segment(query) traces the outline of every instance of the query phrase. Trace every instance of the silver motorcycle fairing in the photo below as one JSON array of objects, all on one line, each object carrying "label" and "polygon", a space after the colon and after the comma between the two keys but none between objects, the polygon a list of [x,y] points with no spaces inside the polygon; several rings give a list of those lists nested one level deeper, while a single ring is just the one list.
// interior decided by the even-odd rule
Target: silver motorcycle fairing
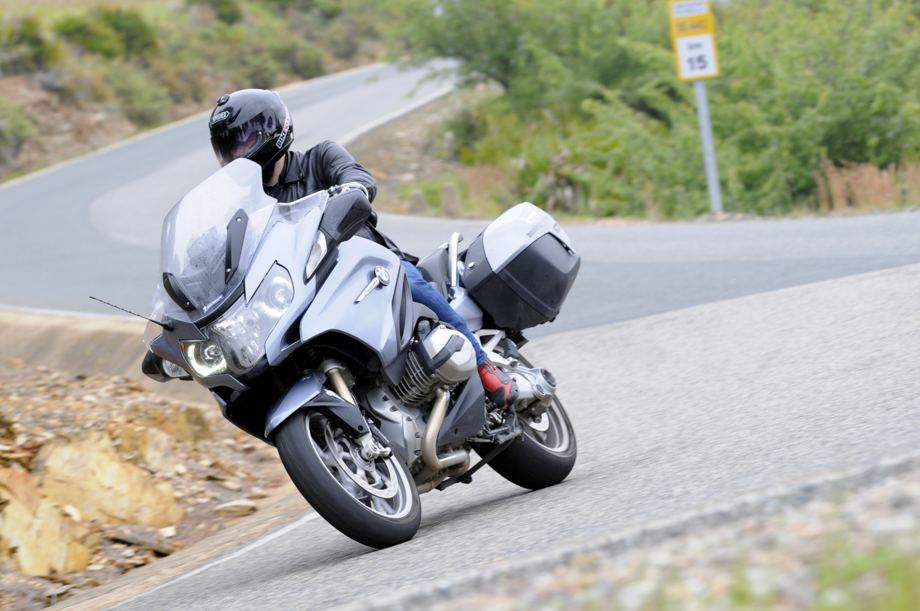
[{"label": "silver motorcycle fairing", "polygon": [[[395,362],[410,340],[414,325],[415,314],[407,279],[397,256],[384,247],[363,238],[352,238],[339,246],[338,261],[305,313],[300,324],[300,340],[304,345],[322,334],[337,332],[361,342],[377,355],[383,368]],[[357,301],[376,277],[375,269],[382,268],[389,274],[389,284],[378,283],[361,301]]]},{"label": "silver motorcycle fairing", "polygon": [[285,344],[283,340],[288,330],[305,310],[310,307],[316,293],[316,284],[315,277],[303,284],[303,274],[323,213],[322,209],[317,208],[312,210],[295,224],[279,222],[270,228],[255,255],[245,279],[245,291],[247,302],[254,295],[262,281],[276,262],[283,267],[291,274],[294,288],[294,300],[266,339],[265,350],[269,365],[276,366],[282,361],[300,344],[296,341]]},{"label": "silver motorcycle fairing", "polygon": [[269,440],[272,433],[291,416],[302,409],[312,409],[323,414],[335,422],[354,438],[369,433],[369,427],[359,408],[324,388],[325,375],[318,371],[311,371],[291,387],[287,392],[277,399],[267,413],[264,437]]}]

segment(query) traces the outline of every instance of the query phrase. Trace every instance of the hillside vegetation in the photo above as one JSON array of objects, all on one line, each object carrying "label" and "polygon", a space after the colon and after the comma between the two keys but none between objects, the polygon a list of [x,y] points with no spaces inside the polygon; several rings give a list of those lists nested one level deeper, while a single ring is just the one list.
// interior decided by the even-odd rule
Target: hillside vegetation
[{"label": "hillside vegetation", "polygon": [[[457,58],[466,83],[490,83],[494,93],[471,105],[450,125],[454,156],[465,164],[497,166],[507,174],[513,187],[505,196],[505,205],[525,198],[553,210],[579,215],[690,218],[709,210],[692,85],[677,80],[668,29],[667,0],[466,0],[459,2],[420,0],[385,0],[380,9],[395,26],[388,32],[397,49],[409,49],[415,61],[437,56]],[[920,204],[920,3],[916,0],[734,0],[716,7],[717,36],[722,62],[722,77],[708,83],[724,197],[727,211],[770,214],[819,209]]]},{"label": "hillside vegetation", "polygon": [[[204,0],[186,3],[145,2],[118,4],[79,2],[66,6],[21,7],[7,14],[0,24],[0,85],[9,80],[18,86],[0,88],[0,143],[0,177],[6,169],[29,170],[15,163],[26,143],[44,140],[59,126],[30,99],[51,97],[50,107],[82,110],[90,116],[115,116],[128,121],[137,129],[147,129],[209,107],[223,93],[246,87],[269,88],[376,59],[373,24],[344,0]],[[21,92],[34,87],[40,92]]]}]

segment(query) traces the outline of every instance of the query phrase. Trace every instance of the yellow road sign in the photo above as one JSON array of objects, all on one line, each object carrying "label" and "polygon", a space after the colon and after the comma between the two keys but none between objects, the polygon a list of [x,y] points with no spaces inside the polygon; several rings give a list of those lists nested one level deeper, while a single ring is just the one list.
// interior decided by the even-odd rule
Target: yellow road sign
[{"label": "yellow road sign", "polygon": [[720,76],[720,69],[712,9],[710,0],[671,0],[669,7],[669,15],[678,77],[685,81],[713,78]]}]

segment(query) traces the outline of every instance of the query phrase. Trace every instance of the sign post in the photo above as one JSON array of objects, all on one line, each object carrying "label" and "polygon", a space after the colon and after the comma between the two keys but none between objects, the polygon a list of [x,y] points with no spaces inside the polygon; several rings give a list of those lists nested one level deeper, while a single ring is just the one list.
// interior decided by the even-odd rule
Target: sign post
[{"label": "sign post", "polygon": [[678,78],[684,81],[693,81],[696,96],[698,119],[700,128],[711,210],[712,214],[723,212],[719,178],[705,80],[720,76],[720,66],[716,42],[711,0],[671,0],[669,7],[670,24]]}]

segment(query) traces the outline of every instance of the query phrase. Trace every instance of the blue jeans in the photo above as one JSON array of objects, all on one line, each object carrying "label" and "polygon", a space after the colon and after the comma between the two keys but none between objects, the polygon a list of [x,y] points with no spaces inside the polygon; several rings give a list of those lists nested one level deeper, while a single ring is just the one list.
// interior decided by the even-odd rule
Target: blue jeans
[{"label": "blue jeans", "polygon": [[443,295],[428,283],[414,265],[405,261],[400,261],[407,274],[413,300],[427,307],[436,314],[439,320],[452,326],[470,340],[477,355],[477,364],[481,365],[489,359],[478,341],[472,333],[463,318],[455,312]]}]

